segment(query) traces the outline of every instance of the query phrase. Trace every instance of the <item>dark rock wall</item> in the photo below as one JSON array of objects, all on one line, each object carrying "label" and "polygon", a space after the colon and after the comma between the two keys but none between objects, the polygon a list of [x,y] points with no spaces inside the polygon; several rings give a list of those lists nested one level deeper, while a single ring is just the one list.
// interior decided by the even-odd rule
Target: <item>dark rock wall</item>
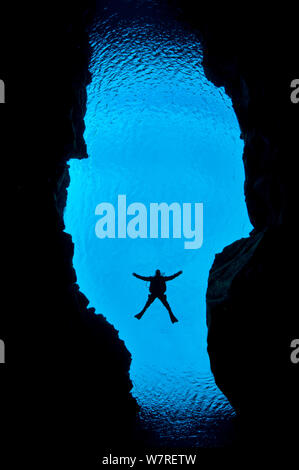
[{"label": "dark rock wall", "polygon": [[6,408],[5,442],[18,449],[17,459],[44,467],[50,463],[67,468],[80,464],[84,469],[109,449],[138,444],[140,434],[136,430],[137,403],[130,394],[132,386],[129,376],[131,356],[115,330],[102,315],[95,315],[86,298],[78,289],[75,272],[72,265],[73,247],[71,236],[63,232],[63,213],[69,180],[67,162],[69,158],[87,158],[86,147],[83,137],[86,102],[86,86],[91,78],[88,71],[89,45],[86,29],[94,11],[94,2],[68,3],[55,2],[46,6],[26,5],[26,13],[18,8],[7,17],[10,27],[6,34],[6,41],[10,38],[8,63],[11,73],[8,81],[9,95],[6,112],[7,128],[12,130],[6,136],[6,154],[12,164],[11,174],[18,196],[17,204],[12,207],[11,254],[8,298],[9,304],[1,319],[1,338],[5,339],[7,364],[5,386],[1,388]]}]

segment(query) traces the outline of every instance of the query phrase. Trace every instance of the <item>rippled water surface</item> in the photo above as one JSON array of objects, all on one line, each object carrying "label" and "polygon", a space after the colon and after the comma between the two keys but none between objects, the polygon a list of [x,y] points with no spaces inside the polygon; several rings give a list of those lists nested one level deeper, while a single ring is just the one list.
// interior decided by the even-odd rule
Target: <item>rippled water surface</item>
[{"label": "rippled water surface", "polygon": [[[215,384],[210,369],[206,349],[205,294],[209,269],[217,252],[234,240],[247,235],[251,228],[243,199],[243,185],[242,144],[239,127],[229,98],[206,79],[201,65],[202,57],[200,45],[194,35],[174,21],[135,14],[123,15],[114,11],[106,13],[92,30],[92,82],[88,88],[88,103],[85,138],[88,146],[89,159],[70,161],[71,180],[65,214],[66,231],[72,234],[75,245],[74,263],[80,287],[98,313],[102,313],[116,328],[132,355],[131,378],[134,385],[133,392],[142,408],[141,417],[145,426],[155,431],[164,445],[218,446],[226,444],[229,439],[228,428],[234,412]],[[128,203],[141,202],[148,206],[150,202],[204,202],[204,242],[200,250],[185,250],[182,239],[98,239],[95,234],[95,225],[99,217],[95,215],[95,206],[101,202],[111,202],[116,208],[118,194],[126,194]],[[168,283],[167,298],[179,322],[172,325],[166,310],[157,299],[139,322],[134,316],[146,302],[148,284],[131,276],[133,271],[146,276],[153,274],[156,268],[169,275],[182,269],[183,275]]]}]

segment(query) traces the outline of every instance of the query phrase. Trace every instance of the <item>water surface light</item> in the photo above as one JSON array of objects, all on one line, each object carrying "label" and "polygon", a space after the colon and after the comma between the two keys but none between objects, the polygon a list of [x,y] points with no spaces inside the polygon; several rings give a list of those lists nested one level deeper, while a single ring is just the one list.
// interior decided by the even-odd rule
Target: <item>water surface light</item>
[{"label": "water surface light", "polygon": [[[85,137],[89,159],[70,161],[70,183],[64,219],[67,232],[71,234],[75,245],[74,264],[80,289],[86,295],[97,314],[103,314],[115,327],[132,355],[130,374],[133,385],[133,393],[141,407],[141,418],[145,426],[155,431],[164,445],[213,446],[223,445],[225,438],[220,431],[234,414],[228,402],[216,386],[210,369],[206,340],[207,335],[205,297],[208,275],[214,256],[228,244],[247,235],[251,229],[243,196],[244,172],[242,161],[243,144],[240,138],[240,129],[230,100],[222,88],[217,88],[205,77],[202,66],[202,50],[196,36],[174,21],[170,25],[167,20],[153,21],[139,17],[107,16],[94,26],[91,35],[93,53],[91,63],[92,81],[88,88],[88,100]],[[98,239],[95,234],[96,217],[95,208],[100,202],[110,202],[117,208],[117,197],[126,194],[128,203],[141,202],[147,206],[152,202],[204,203],[204,238],[200,250],[186,250],[181,239]],[[139,322],[134,316],[146,302],[149,284],[133,277],[132,272],[150,276],[157,268],[168,275],[183,269],[183,275],[168,283],[167,298],[179,322],[173,325],[163,305],[157,299]]]}]

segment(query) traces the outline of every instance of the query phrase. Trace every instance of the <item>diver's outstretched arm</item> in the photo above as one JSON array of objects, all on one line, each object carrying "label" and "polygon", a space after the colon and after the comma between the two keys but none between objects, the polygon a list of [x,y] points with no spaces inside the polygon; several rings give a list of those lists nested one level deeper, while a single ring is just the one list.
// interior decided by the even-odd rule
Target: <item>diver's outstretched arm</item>
[{"label": "diver's outstretched arm", "polygon": [[183,271],[182,270],[170,276],[166,276],[165,275],[164,280],[167,281],[171,280],[182,274]]},{"label": "diver's outstretched arm", "polygon": [[146,281],[150,281],[151,279],[151,277],[141,276],[135,273],[131,273],[134,274],[132,275],[139,279]]}]

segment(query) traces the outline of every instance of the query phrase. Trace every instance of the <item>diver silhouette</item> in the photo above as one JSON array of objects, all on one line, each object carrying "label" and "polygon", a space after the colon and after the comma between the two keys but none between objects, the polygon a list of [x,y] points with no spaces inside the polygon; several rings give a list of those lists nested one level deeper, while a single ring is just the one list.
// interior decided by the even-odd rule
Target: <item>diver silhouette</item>
[{"label": "diver silhouette", "polygon": [[182,270],[170,276],[162,276],[160,270],[157,269],[155,275],[156,276],[141,276],[135,273],[132,274],[137,278],[146,281],[150,281],[150,285],[149,289],[150,293],[147,301],[144,307],[141,312],[135,315],[136,319],[141,319],[141,318],[147,309],[153,302],[157,297],[161,301],[168,311],[172,323],[178,322],[177,318],[174,315],[169,305],[165,295],[166,287],[166,282],[171,280],[182,274]]}]

